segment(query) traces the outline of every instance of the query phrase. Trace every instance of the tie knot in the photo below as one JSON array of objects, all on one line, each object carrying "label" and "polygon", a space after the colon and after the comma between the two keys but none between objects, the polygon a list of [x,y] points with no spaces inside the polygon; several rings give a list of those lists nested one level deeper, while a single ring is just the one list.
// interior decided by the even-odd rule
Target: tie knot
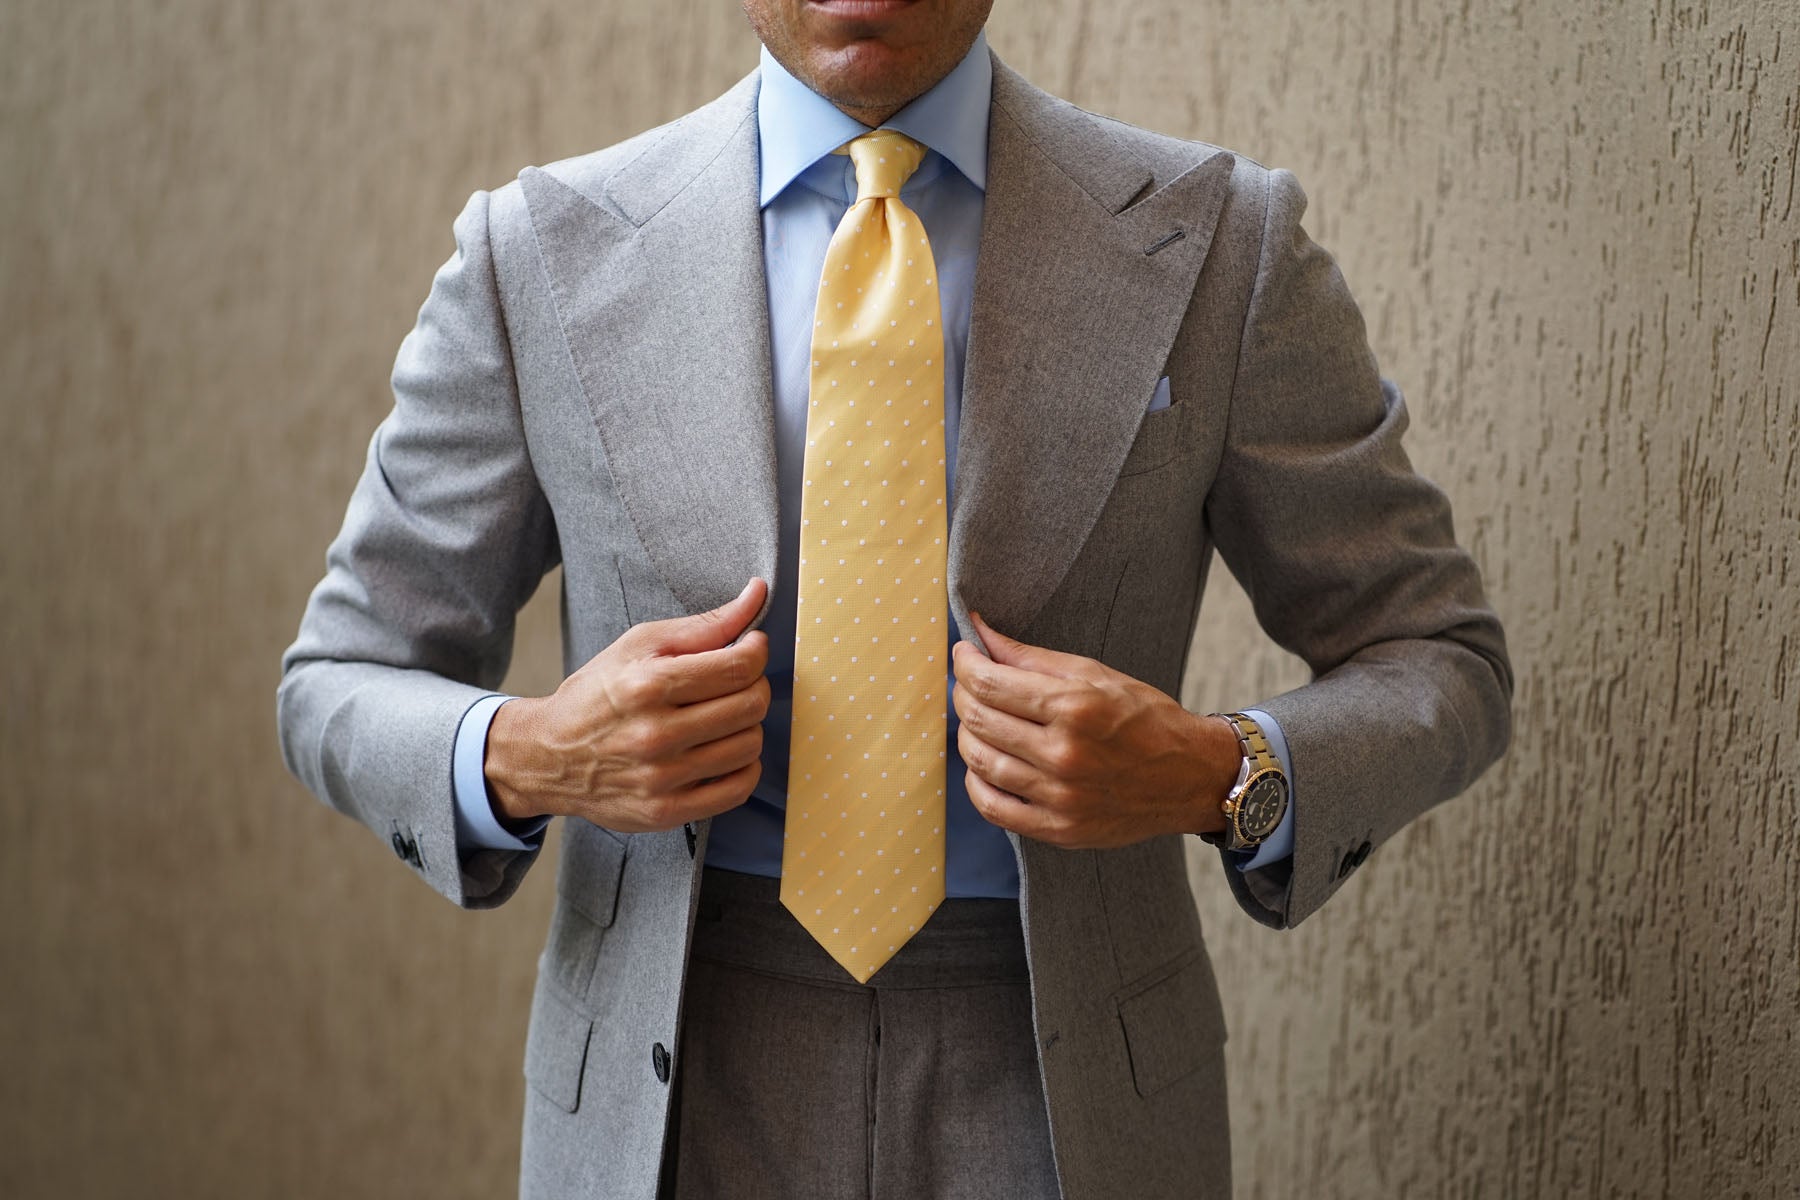
[{"label": "tie knot", "polygon": [[880,197],[894,197],[924,159],[925,147],[905,135],[891,129],[879,129],[853,139],[833,152],[848,154],[854,163],[858,184],[857,201]]}]

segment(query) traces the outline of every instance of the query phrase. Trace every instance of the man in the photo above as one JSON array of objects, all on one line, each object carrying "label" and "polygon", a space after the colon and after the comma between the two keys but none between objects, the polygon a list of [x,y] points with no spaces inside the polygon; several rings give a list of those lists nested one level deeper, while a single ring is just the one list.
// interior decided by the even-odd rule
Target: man
[{"label": "man", "polygon": [[[1302,920],[1411,816],[1460,790],[1504,748],[1510,680],[1502,637],[1440,493],[1408,467],[1400,395],[1378,378],[1355,307],[1330,261],[1298,228],[1303,199],[1292,179],[1221,151],[1104,121],[1042,94],[991,58],[980,35],[991,0],[745,0],[765,52],[759,72],[681,121],[474,198],[394,373],[395,399],[287,662],[279,713],[288,764],[320,797],[366,822],[445,896],[473,908],[504,902],[531,864],[548,816],[567,815],[554,917],[530,1020],[522,1191],[531,1196],[1229,1196],[1220,1003],[1184,875],[1184,833],[1216,840],[1232,890],[1253,918],[1281,928]],[[1313,667],[1314,683],[1237,715],[1190,715],[1174,699],[1213,546],[1245,585],[1268,632]],[[499,697],[516,610],[560,561],[568,679],[548,698]]]}]

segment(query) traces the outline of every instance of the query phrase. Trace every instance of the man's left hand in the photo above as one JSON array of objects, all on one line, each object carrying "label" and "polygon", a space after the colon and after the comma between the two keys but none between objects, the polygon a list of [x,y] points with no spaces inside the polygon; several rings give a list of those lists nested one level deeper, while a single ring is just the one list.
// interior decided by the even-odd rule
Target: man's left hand
[{"label": "man's left hand", "polygon": [[994,631],[978,614],[970,613],[990,657],[961,641],[953,647],[954,706],[961,722],[958,737],[971,802],[986,820],[1016,833],[1065,848],[1108,848],[1132,844],[1163,833],[1212,833],[1226,828],[1221,806],[1242,759],[1236,734],[1225,719],[1192,714],[1163,692],[1092,659],[1025,644]]}]

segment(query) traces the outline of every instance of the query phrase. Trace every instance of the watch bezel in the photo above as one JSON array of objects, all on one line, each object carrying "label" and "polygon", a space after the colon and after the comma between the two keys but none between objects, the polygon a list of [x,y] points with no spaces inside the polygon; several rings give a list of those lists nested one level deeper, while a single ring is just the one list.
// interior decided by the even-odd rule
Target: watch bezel
[{"label": "watch bezel", "polygon": [[[1285,815],[1290,795],[1289,782],[1284,772],[1277,766],[1269,766],[1250,772],[1240,785],[1233,790],[1231,815],[1232,827],[1236,840],[1245,847],[1259,845],[1277,829]],[[1278,782],[1280,789],[1280,803],[1267,827],[1258,832],[1250,831],[1245,824],[1245,801],[1260,784],[1271,779]]]}]

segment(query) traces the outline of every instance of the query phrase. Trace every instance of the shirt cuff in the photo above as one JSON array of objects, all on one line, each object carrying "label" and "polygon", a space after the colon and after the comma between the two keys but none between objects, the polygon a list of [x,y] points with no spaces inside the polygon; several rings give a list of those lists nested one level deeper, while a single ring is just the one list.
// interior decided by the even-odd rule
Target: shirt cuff
[{"label": "shirt cuff", "polygon": [[1292,857],[1294,834],[1293,829],[1297,790],[1285,737],[1279,723],[1270,715],[1260,710],[1252,709],[1244,711],[1262,730],[1289,783],[1289,802],[1280,823],[1247,860],[1237,864],[1240,871],[1256,870]]},{"label": "shirt cuff", "polygon": [[516,836],[503,825],[493,810],[486,784],[484,768],[487,735],[495,712],[513,697],[495,694],[484,697],[469,708],[460,722],[453,750],[453,785],[457,847],[459,855],[479,850],[535,851],[541,843],[540,835],[547,824],[547,818],[540,818],[523,830],[524,837]]}]

